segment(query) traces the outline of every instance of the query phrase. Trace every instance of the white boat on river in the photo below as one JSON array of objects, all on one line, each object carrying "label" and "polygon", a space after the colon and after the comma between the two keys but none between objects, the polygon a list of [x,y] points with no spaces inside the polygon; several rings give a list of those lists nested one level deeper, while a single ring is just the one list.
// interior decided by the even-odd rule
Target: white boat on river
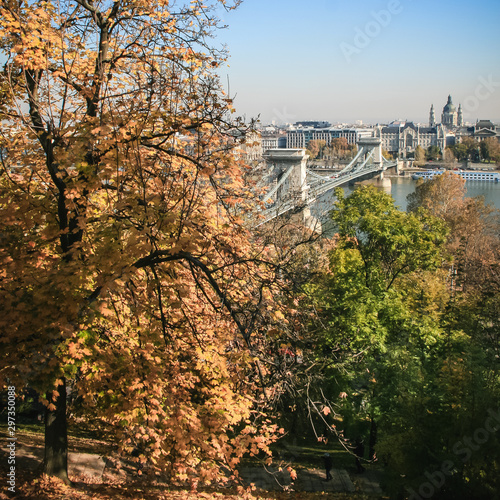
[{"label": "white boat on river", "polygon": [[[493,182],[500,182],[500,173],[496,172],[474,171],[455,170],[450,172],[460,176],[466,180],[482,181]],[[432,179],[434,176],[443,174],[445,170],[426,170],[428,171],[416,172],[412,175],[413,180],[424,179]]]}]

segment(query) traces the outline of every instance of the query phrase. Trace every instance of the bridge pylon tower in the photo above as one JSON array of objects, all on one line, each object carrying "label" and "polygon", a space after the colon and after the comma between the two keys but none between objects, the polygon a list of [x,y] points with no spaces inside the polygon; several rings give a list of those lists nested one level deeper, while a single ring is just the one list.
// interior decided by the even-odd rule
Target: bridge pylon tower
[{"label": "bridge pylon tower", "polygon": [[267,151],[264,157],[268,169],[267,178],[271,189],[263,196],[263,201],[271,205],[270,211],[277,216],[281,215],[292,210],[298,213],[294,219],[300,218],[302,223],[313,230],[317,225],[317,221],[311,216],[310,209],[308,205],[310,188],[307,179],[307,161],[309,157],[304,149],[272,149]]},{"label": "bridge pylon tower", "polygon": [[307,200],[308,185],[306,176],[307,170],[306,168],[308,156],[304,149],[270,149],[264,156],[268,169],[268,177],[271,188],[269,192],[264,196],[263,201],[268,201],[268,200],[285,202],[289,199],[293,198],[298,202]]},{"label": "bridge pylon tower", "polygon": [[298,223],[299,219],[307,227],[317,232],[320,225],[318,218],[311,216],[310,206],[314,204],[325,194],[338,186],[371,176],[379,175],[382,179],[384,170],[397,166],[396,162],[383,158],[380,138],[362,138],[357,142],[358,152],[349,164],[332,175],[320,175],[306,168],[308,157],[304,149],[278,149],[268,150],[264,157],[266,164],[266,173],[261,180],[261,184],[270,187],[262,199],[266,206],[258,212],[260,220],[255,224],[255,228],[287,213]]},{"label": "bridge pylon tower", "polygon": [[382,164],[384,160],[383,158],[381,144],[381,139],[374,137],[367,138],[362,138],[358,139],[357,143],[358,149],[363,148],[364,152],[364,159],[367,159],[368,154],[372,153],[372,157],[371,162],[374,164]]}]

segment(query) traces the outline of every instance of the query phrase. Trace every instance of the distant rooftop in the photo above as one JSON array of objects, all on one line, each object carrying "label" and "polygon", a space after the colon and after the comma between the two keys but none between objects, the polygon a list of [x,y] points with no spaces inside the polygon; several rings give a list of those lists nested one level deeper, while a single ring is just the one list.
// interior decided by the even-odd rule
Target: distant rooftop
[{"label": "distant rooftop", "polygon": [[407,122],[403,120],[397,120],[388,124],[389,127],[403,127],[405,126]]},{"label": "distant rooftop", "polygon": [[301,122],[297,122],[293,125],[300,127],[325,128],[333,126],[329,122],[325,121],[299,121]]},{"label": "distant rooftop", "polygon": [[478,120],[476,123],[476,128],[494,128],[495,126],[493,122],[489,120],[484,120],[484,119],[482,120]]}]

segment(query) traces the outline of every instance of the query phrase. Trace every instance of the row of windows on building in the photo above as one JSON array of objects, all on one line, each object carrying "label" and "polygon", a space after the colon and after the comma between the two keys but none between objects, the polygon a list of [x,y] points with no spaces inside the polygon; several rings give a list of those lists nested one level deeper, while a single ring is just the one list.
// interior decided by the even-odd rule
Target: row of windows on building
[{"label": "row of windows on building", "polygon": [[373,132],[369,129],[341,129],[333,128],[321,129],[312,128],[308,129],[300,129],[288,131],[286,138],[287,148],[302,148],[306,149],[312,140],[325,142],[327,146],[330,146],[334,139],[346,139],[348,144],[354,144],[358,142],[358,140],[364,137],[373,137]]}]

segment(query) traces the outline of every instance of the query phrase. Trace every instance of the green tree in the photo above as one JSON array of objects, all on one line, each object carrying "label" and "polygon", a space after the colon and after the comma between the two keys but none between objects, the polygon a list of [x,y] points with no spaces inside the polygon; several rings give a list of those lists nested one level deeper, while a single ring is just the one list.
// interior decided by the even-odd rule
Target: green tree
[{"label": "green tree", "polygon": [[353,425],[346,431],[352,435],[363,431],[363,421],[372,422],[370,430],[364,429],[365,433],[370,433],[373,442],[375,434],[375,422],[380,421],[385,402],[391,392],[386,386],[394,387],[395,373],[386,367],[383,372],[380,360],[388,355],[398,345],[398,353],[408,340],[417,319],[406,305],[405,298],[396,285],[407,275],[424,270],[437,268],[441,262],[439,249],[445,238],[444,223],[423,213],[407,214],[398,210],[390,196],[369,186],[356,191],[346,199],[340,189],[336,191],[337,199],[332,217],[338,231],[337,245],[331,253],[329,270],[320,281],[308,288],[320,317],[318,334],[321,338],[321,352],[326,353],[326,378],[330,386],[330,395],[344,393],[349,396],[343,401],[343,410]]},{"label": "green tree", "polygon": [[427,160],[431,160],[435,161],[441,159],[441,152],[439,147],[437,146],[430,146],[427,150],[426,152],[426,156]]},{"label": "green tree", "polygon": [[[318,357],[324,361],[324,392],[328,393],[349,438],[362,434],[369,444],[377,430],[376,454],[386,465],[386,486],[393,499],[410,495],[428,480],[427,472],[440,470],[444,461],[452,461],[456,471],[446,478],[442,488],[435,488],[434,497],[444,499],[489,498],[497,486],[498,456],[498,438],[492,435],[482,449],[466,452],[460,439],[482,426],[489,407],[494,408],[499,389],[498,368],[494,362],[498,349],[491,344],[492,337],[478,339],[474,331],[479,320],[483,330],[489,322],[494,307],[490,300],[488,314],[481,312],[474,301],[458,302],[459,290],[450,287],[447,265],[443,268],[447,223],[421,208],[407,214],[397,212],[390,197],[371,189],[359,189],[346,199],[340,191],[332,216],[338,228],[337,245],[330,253],[330,266],[321,279],[310,285],[308,290],[319,316],[316,334],[319,346]],[[467,325],[464,315],[470,315]]]},{"label": "green tree", "polygon": [[469,157],[469,150],[466,144],[457,144],[455,145],[449,147],[449,148],[453,153],[455,155],[456,159],[460,161],[467,160]]},{"label": "green tree", "polygon": [[[424,207],[432,213],[445,221],[450,230],[446,247],[453,263],[448,278],[450,298],[445,309],[441,306],[444,330],[449,337],[429,376],[434,380],[436,395],[440,394],[440,403],[430,416],[427,425],[438,427],[445,421],[451,428],[442,430],[442,447],[435,448],[435,453],[447,460],[456,461],[456,457],[450,452],[458,442],[453,434],[462,436],[484,424],[477,410],[480,405],[483,417],[490,407],[495,407],[499,389],[498,366],[496,362],[498,351],[498,316],[494,311],[498,311],[499,282],[496,278],[500,243],[499,234],[500,221],[497,212],[490,206],[486,206],[482,198],[465,198],[465,182],[453,173],[446,173],[429,181],[418,184],[415,193],[409,196],[409,209],[415,210]],[[460,464],[459,473],[450,478],[448,483],[441,492],[442,498],[467,498],[476,496],[487,498],[497,487],[498,454],[494,451],[499,442],[493,438],[477,453],[471,454]],[[387,440],[387,454],[393,445]],[[462,415],[456,420],[455,413]]]},{"label": "green tree", "polygon": [[357,190],[345,199],[342,190],[336,190],[337,200],[331,216],[336,227],[342,244],[345,248],[356,249],[364,264],[367,285],[370,281],[372,274],[378,280],[384,275],[384,287],[388,290],[399,274],[435,266],[438,258],[435,254],[444,237],[444,226],[439,221],[420,212],[409,214],[402,212],[395,206],[392,197],[371,186]]},{"label": "green tree", "polygon": [[461,140],[461,144],[467,148],[467,158],[475,162],[480,161],[480,146],[478,142],[472,137],[463,137]]}]

